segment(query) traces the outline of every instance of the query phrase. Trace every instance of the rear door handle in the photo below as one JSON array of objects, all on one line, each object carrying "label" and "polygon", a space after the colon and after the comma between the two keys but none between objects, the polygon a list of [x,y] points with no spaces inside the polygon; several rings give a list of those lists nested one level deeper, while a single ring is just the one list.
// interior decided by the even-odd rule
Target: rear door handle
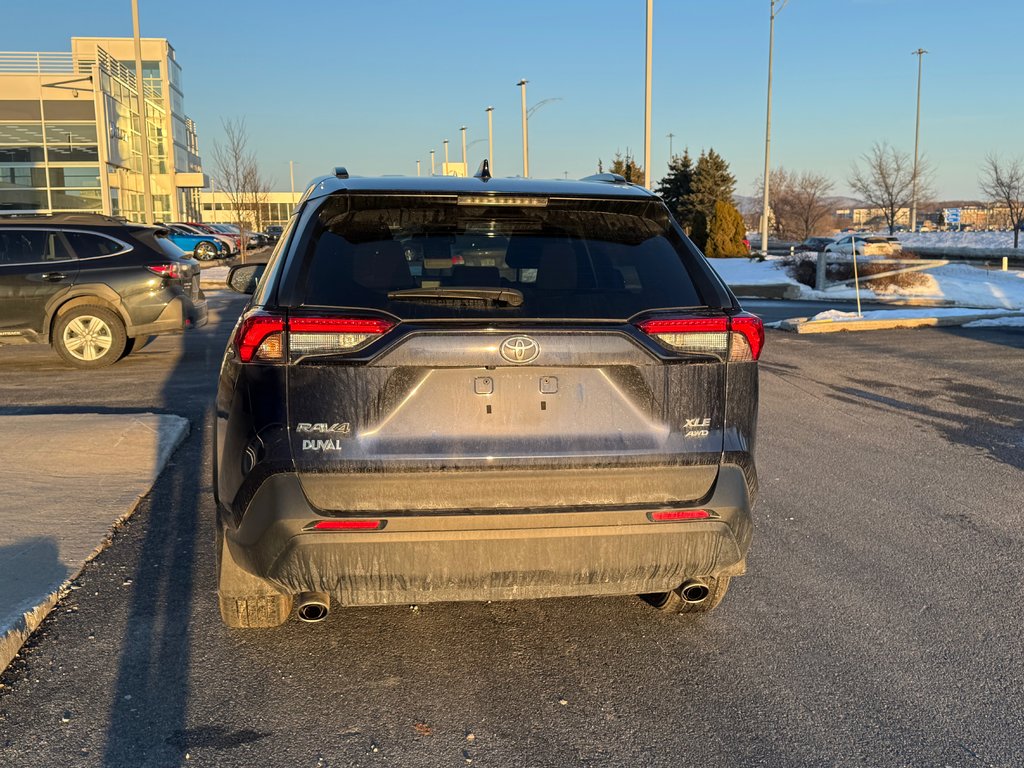
[{"label": "rear door handle", "polygon": [[67,279],[67,274],[60,272],[50,272],[42,274],[42,278],[45,280],[51,282],[57,282]]}]

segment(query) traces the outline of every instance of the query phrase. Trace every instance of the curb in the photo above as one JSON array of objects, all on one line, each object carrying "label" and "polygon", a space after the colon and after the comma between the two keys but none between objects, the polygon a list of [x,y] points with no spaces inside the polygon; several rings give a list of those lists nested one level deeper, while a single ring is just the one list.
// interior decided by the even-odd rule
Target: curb
[{"label": "curb", "polygon": [[72,582],[80,576],[85,567],[111,544],[113,534],[136,510],[141,502],[151,491],[176,451],[192,431],[190,422],[182,417],[175,416],[176,422],[170,430],[170,442],[163,446],[157,469],[146,488],[112,519],[101,541],[82,559],[73,563],[61,582],[40,598],[36,605],[24,609],[20,618],[5,626],[0,623],[0,674],[4,671],[17,656],[24,645],[47,616],[70,591]]},{"label": "curb", "polygon": [[811,320],[807,318],[794,318],[781,321],[771,326],[781,330],[800,334],[819,333],[829,333],[845,331],[865,331],[899,329],[909,329],[926,327],[960,326],[977,320],[1021,316],[1021,312],[1011,311],[997,314],[993,313],[944,317],[928,317],[864,320]]}]

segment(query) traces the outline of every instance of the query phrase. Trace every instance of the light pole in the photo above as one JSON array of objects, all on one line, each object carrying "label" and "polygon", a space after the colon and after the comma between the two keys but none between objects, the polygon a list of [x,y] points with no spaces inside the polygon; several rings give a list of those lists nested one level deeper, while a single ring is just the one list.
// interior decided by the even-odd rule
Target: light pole
[{"label": "light pole", "polygon": [[464,168],[468,176],[467,148],[466,141],[466,134],[467,128],[464,124],[460,129],[462,136],[462,160]]},{"label": "light pole", "polygon": [[293,160],[289,160],[290,178],[291,193],[294,204],[295,191],[294,170],[295,163]]},{"label": "light pole", "polygon": [[154,224],[154,208],[150,172],[150,159],[148,135],[148,124],[146,115],[139,18],[138,7],[138,0],[132,0],[133,31],[134,43],[135,73],[137,91],[138,109],[140,120],[140,139],[142,159],[142,173],[144,200],[145,220],[147,224]]},{"label": "light pole", "polygon": [[523,151],[523,174],[524,178],[529,176],[528,145],[528,130],[526,100],[526,86],[528,82],[524,77],[517,84],[521,89],[522,111],[522,129]]},{"label": "light pole", "polygon": [[929,52],[919,47],[912,55],[917,55],[919,59],[917,90],[917,107],[916,112],[915,135],[914,161],[912,185],[912,203],[910,221],[910,232],[916,231],[918,175],[919,171],[919,139],[922,71],[923,55]]},{"label": "light pole", "polygon": [[650,189],[651,131],[652,74],[653,6],[653,0],[647,0],[646,27],[645,101],[644,132],[644,186]]},{"label": "light pole", "polygon": [[492,105],[486,108],[488,123],[488,144],[489,172],[493,175],[494,171],[493,162],[493,113],[494,109]]},{"label": "light pole", "polygon": [[416,161],[417,177],[420,177],[421,173],[421,162],[422,161],[418,160]]},{"label": "light pole", "polygon": [[776,17],[783,9],[789,0],[770,0],[770,26],[767,97],[765,152],[761,230],[761,252],[763,256],[767,256],[768,240],[769,213],[770,149],[771,121],[772,71],[774,34],[774,22]]},{"label": "light pole", "polygon": [[673,139],[675,134],[670,132],[665,136],[669,139],[670,147],[670,161],[674,157],[673,146]]},{"label": "light pole", "polygon": [[436,174],[435,159],[435,150],[430,150],[431,170],[431,174],[432,176]]},{"label": "light pole", "polygon": [[449,161],[449,157],[448,146],[449,142],[448,139],[443,140],[444,154],[444,165],[442,171],[445,174],[447,174],[447,168]]}]

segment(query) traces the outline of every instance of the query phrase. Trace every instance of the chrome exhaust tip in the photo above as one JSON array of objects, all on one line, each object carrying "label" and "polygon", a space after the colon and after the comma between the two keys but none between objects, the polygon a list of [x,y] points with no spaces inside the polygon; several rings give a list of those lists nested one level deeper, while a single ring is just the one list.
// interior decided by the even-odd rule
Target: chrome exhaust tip
[{"label": "chrome exhaust tip", "polygon": [[299,595],[297,599],[298,606],[297,615],[300,620],[307,623],[317,623],[326,619],[330,611],[330,594],[319,592],[306,592]]},{"label": "chrome exhaust tip", "polygon": [[685,582],[680,589],[680,594],[685,603],[692,604],[698,604],[707,599],[710,593],[710,589],[707,583],[700,579],[692,579]]}]

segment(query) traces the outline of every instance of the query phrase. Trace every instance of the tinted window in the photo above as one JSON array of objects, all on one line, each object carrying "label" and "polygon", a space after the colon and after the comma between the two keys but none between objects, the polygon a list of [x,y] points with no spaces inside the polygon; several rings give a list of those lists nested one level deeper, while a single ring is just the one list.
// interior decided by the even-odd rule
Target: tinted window
[{"label": "tinted window", "polygon": [[71,258],[58,231],[39,230],[0,229],[0,265],[39,263],[67,260]]},{"label": "tinted window", "polygon": [[[648,309],[697,306],[701,303],[683,261],[697,256],[672,227],[662,204],[650,201],[581,201],[553,200],[544,206],[479,206],[419,197],[337,196],[324,202],[311,244],[304,281],[306,306],[376,307],[402,317],[475,316],[611,318],[624,319]],[[523,305],[516,307],[472,299],[432,300],[402,300],[388,293],[417,288],[467,288],[512,288],[523,294]]]},{"label": "tinted window", "polygon": [[94,234],[68,231],[65,235],[78,258],[91,258],[105,256],[125,249],[122,245],[106,237]]}]

